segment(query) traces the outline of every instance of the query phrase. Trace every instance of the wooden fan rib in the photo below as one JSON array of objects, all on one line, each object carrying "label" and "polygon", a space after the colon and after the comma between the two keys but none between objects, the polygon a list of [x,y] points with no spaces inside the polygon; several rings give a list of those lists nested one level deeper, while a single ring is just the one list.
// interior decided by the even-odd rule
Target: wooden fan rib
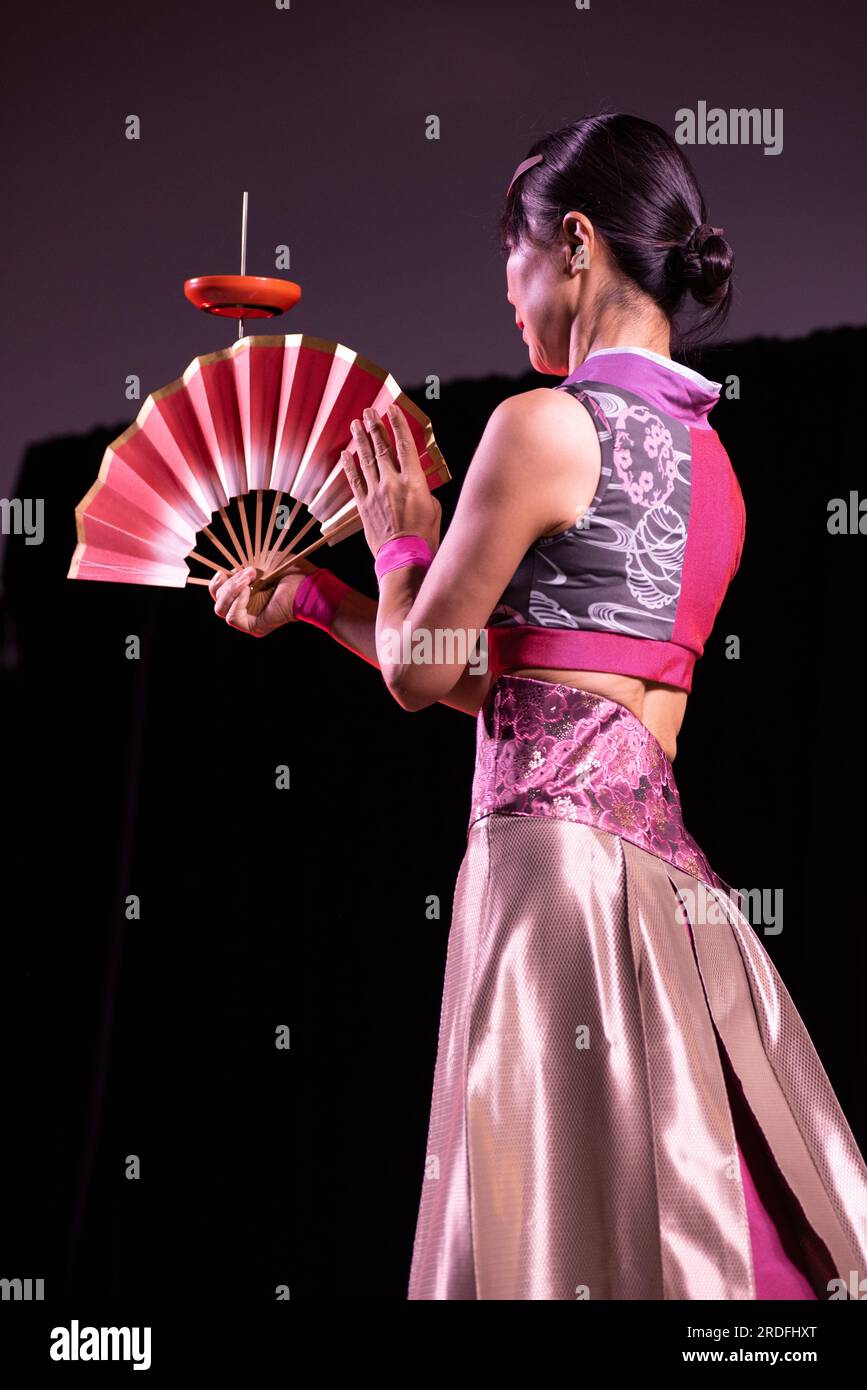
[{"label": "wooden fan rib", "polygon": [[[288,535],[300,509],[304,504],[300,498],[294,504],[277,540],[267,551],[262,560],[262,568],[267,569],[276,555],[281,551],[282,544]],[[273,517],[276,521],[276,509]]]},{"label": "wooden fan rib", "polygon": [[289,538],[289,522],[284,530],[279,540],[273,548],[269,559],[275,559],[288,553],[284,543],[288,542],[289,547],[293,547],[305,536],[312,526],[316,524],[316,518],[311,515],[305,523],[293,537]]},{"label": "wooden fan rib", "polygon": [[281,500],[284,494],[282,490],[275,493],[268,525],[262,548],[262,556],[267,556],[271,542],[271,538],[276,519],[277,513],[281,504]]},{"label": "wooden fan rib", "polygon": [[[195,551],[191,551],[187,559],[194,559],[216,571],[227,573],[222,566],[207,557],[202,555]],[[210,581],[206,579],[200,579],[197,581],[191,578],[189,582],[194,582],[209,583]],[[230,561],[233,558],[229,556]]]},{"label": "wooden fan rib", "polygon": [[242,528],[245,540],[245,544],[244,563],[251,563],[253,552],[252,542],[250,534],[243,494],[239,494],[236,499],[241,519]]},{"label": "wooden fan rib", "polygon": [[247,559],[227,512],[224,506],[220,506],[218,510],[233,544],[235,546],[237,557],[237,562],[243,565],[247,563]]},{"label": "wooden fan rib", "polygon": [[301,551],[288,553],[280,564],[254,583],[253,590],[257,591],[261,588],[271,587],[292,570],[292,565],[299,560],[304,559],[339,535],[357,520],[357,516],[352,516],[336,527],[329,536],[322,536]]},{"label": "wooden fan rib", "polygon": [[209,527],[203,527],[202,532],[216,547],[226,558],[233,568],[239,563],[244,563],[243,557],[234,556],[216,535],[212,531]]}]

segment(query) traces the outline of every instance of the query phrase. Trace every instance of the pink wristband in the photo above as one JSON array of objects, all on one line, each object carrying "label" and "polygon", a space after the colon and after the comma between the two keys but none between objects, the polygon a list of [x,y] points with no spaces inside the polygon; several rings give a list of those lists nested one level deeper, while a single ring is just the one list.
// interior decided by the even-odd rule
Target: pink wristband
[{"label": "pink wristband", "polygon": [[386,573],[394,569],[414,565],[428,569],[433,559],[433,553],[427,542],[421,536],[414,535],[394,538],[383,545],[378,552],[375,561],[375,571],[378,581]]},{"label": "pink wristband", "polygon": [[297,588],[293,605],[293,617],[311,624],[332,633],[333,617],[343,597],[351,591],[349,586],[327,569],[321,568],[306,577]]}]

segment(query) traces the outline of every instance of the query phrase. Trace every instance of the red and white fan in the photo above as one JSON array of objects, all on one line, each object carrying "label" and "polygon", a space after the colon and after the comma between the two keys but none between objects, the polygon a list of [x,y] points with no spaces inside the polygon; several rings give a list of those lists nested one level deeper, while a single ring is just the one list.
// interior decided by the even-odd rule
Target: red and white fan
[{"label": "red and white fan", "polygon": [[[188,559],[214,572],[251,564],[259,571],[251,589],[251,611],[264,607],[272,588],[297,559],[360,530],[362,524],[339,458],[342,450],[356,451],[349,424],[370,406],[380,414],[394,401],[407,419],[431,490],[451,477],[425,414],[403,393],[392,375],[342,344],[299,334],[284,336],[242,336],[229,348],[196,358],[179,379],[147,397],[134,423],[107,448],[96,481],[76,508],[77,543],[67,577],[176,587],[208,583],[212,575],[189,574]],[[242,320],[248,317],[272,317],[297,303],[301,289],[290,281],[245,276],[246,193],[242,218],[242,275],[199,277],[184,284],[188,299],[208,312]],[[319,538],[302,544],[318,522]]]}]

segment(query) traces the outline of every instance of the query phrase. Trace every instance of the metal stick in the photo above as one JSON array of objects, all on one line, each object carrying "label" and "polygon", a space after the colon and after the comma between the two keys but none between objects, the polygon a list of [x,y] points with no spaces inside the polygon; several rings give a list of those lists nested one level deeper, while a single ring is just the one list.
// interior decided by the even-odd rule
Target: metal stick
[{"label": "metal stick", "polygon": [[[242,197],[241,240],[241,266],[240,273],[242,277],[246,275],[246,253],[247,231],[248,203],[248,192],[244,191]],[[238,339],[244,337],[244,321],[243,316],[239,321]]]}]

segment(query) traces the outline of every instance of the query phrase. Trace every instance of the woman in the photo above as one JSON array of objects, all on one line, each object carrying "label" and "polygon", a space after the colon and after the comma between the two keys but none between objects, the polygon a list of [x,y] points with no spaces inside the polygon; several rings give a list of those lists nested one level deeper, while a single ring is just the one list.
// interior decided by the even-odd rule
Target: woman
[{"label": "woman", "polygon": [[[469,470],[452,523],[440,545],[440,513],[399,412],[388,430],[371,411],[353,425],[356,454],[343,460],[377,567],[378,604],[303,561],[257,617],[248,612],[250,569],[211,582],[217,614],[257,636],[296,618],[316,624],[381,670],[389,691],[407,711],[440,701],[479,717],[468,846],[458,881],[450,936],[425,1172],[409,1288],[409,1299],[808,1299],[851,1296],[867,1273],[867,1169],[808,1034],[761,942],[683,824],[672,766],[694,668],[741,556],[745,515],[739,486],[708,416],[721,387],[670,359],[673,325],[689,291],[704,309],[700,332],[721,322],[730,302],[732,255],[721,229],[706,226],[704,200],[682,151],[662,129],[632,116],[585,118],[540,140],[512,178],[502,225],[509,296],[535,369],[566,380],[504,401],[492,414]],[[436,659],[414,660],[405,634],[428,636]],[[470,655],[479,629],[488,636],[488,673]],[[435,638],[458,631],[469,645],[451,653]]]}]

